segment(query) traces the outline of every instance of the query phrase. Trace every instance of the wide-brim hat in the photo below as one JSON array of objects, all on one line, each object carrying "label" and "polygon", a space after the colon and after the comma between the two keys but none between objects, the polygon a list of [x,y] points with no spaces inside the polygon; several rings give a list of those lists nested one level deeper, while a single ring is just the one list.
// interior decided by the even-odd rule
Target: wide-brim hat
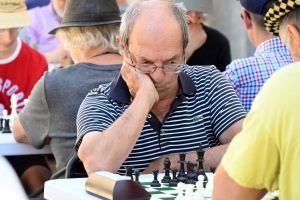
[{"label": "wide-brim hat", "polygon": [[213,13],[213,0],[176,0],[176,2],[182,2],[185,7],[186,7],[187,11],[192,11],[201,12],[209,14]]},{"label": "wide-brim hat", "polygon": [[68,0],[66,3],[63,18],[61,23],[59,27],[55,28],[48,33],[54,35],[59,28],[70,27],[76,27],[95,26],[108,24],[119,23],[121,22],[120,13],[118,5],[116,0]]},{"label": "wide-brim hat", "polygon": [[276,36],[279,36],[279,24],[281,19],[287,14],[293,10],[298,7],[300,7],[300,0],[280,0],[277,2],[269,9],[264,18],[264,21],[266,29],[271,33]]},{"label": "wide-brim hat", "polygon": [[25,0],[0,0],[0,29],[16,28],[21,27],[25,27],[30,25],[30,17],[26,7]]}]

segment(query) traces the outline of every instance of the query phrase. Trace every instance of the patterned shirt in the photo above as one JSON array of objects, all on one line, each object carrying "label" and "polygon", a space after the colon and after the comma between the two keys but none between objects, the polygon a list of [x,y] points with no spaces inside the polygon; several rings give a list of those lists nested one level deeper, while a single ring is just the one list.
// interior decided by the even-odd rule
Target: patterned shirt
[{"label": "patterned shirt", "polygon": [[[204,149],[220,145],[219,137],[226,129],[239,120],[245,117],[246,113],[238,100],[234,91],[228,82],[220,72],[214,66],[208,67],[194,66],[196,67],[189,67],[179,74],[180,91],[171,105],[170,111],[161,123],[151,111],[145,121],[143,129],[132,151],[119,170],[119,174],[125,172],[124,166],[130,166],[143,170],[153,161],[162,156],[175,153],[196,151],[199,147],[200,141]],[[79,109],[77,119],[78,134],[76,144],[77,151],[84,135],[92,131],[97,131],[101,132],[107,129],[130,106],[131,100],[130,94],[127,85],[120,75],[113,82],[108,85],[100,87],[91,91],[82,103]]]},{"label": "patterned shirt", "polygon": [[280,38],[274,38],[264,42],[258,46],[253,57],[239,59],[232,61],[230,65],[228,65],[224,74],[231,84],[236,92],[237,96],[247,112],[250,110],[253,101],[256,96],[261,89],[264,83],[270,78],[273,73],[282,67],[294,63],[290,55],[286,46],[282,42]]}]

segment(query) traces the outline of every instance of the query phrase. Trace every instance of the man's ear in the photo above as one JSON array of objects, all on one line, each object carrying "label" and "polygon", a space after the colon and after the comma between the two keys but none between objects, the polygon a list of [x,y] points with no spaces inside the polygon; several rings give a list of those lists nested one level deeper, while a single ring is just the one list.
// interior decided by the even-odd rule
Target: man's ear
[{"label": "man's ear", "polygon": [[116,41],[119,45],[119,47],[120,47],[123,52],[124,50],[124,46],[120,37],[121,36],[116,36]]},{"label": "man's ear", "polygon": [[245,28],[247,30],[251,29],[253,25],[251,20],[245,10],[243,10],[241,14],[242,14],[243,19]]},{"label": "man's ear", "polygon": [[288,24],[286,27],[286,32],[289,36],[290,37],[290,41],[297,45],[298,49],[300,49],[300,35],[299,31],[294,25]]}]

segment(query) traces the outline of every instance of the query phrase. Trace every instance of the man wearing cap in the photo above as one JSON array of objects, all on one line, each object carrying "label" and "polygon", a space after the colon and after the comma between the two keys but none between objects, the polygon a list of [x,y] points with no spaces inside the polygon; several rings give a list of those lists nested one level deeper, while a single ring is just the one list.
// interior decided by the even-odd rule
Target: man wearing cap
[{"label": "man wearing cap", "polygon": [[[18,38],[18,34],[20,29],[30,24],[30,17],[26,8],[25,0],[0,0],[0,89],[0,116],[5,108],[9,114],[11,113],[10,100],[12,94],[16,94],[18,99],[17,106],[17,111],[20,111],[24,105],[24,99],[27,99],[30,94],[33,87],[43,74],[48,69],[46,60],[43,56],[27,45]],[[43,156],[11,156],[7,158],[14,167],[21,180],[22,183],[28,193],[31,193],[43,185],[45,181],[50,178],[50,172]]]},{"label": "man wearing cap", "polygon": [[276,36],[280,33],[280,37],[287,46],[295,63],[288,65],[274,73],[270,79],[265,84],[260,92],[255,99],[252,107],[244,122],[242,132],[235,137],[229,146],[220,166],[218,168],[215,178],[215,184],[213,198],[215,200],[261,199],[267,191],[279,190],[279,199],[299,199],[300,195],[299,185],[300,175],[298,172],[300,168],[300,161],[299,157],[300,151],[300,136],[299,132],[300,128],[300,62],[300,26],[299,22],[300,16],[300,1],[296,0],[279,0],[269,9],[265,17],[265,25],[268,30]]},{"label": "man wearing cap", "polygon": [[125,166],[131,166],[139,169],[145,173],[151,173],[155,167],[162,172],[164,167],[163,162],[167,156],[172,163],[171,167],[176,167],[179,171],[178,152],[187,152],[186,161],[197,161],[196,151],[202,143],[202,149],[206,149],[204,166],[205,170],[209,170],[209,166],[218,164],[232,138],[240,131],[245,114],[231,86],[222,74],[213,66],[199,66],[191,67],[185,65],[185,49],[188,43],[188,25],[186,15],[186,10],[182,4],[163,0],[138,0],[131,4],[125,11],[120,28],[120,35],[117,40],[123,52],[124,61],[121,70],[121,75],[117,76],[110,84],[98,87],[86,96],[79,109],[77,119],[78,134],[76,144],[79,156],[89,174],[93,172],[101,170],[113,172],[125,173]]},{"label": "man wearing cap", "polygon": [[282,42],[280,38],[273,35],[266,30],[264,24],[264,16],[267,11],[273,4],[275,0],[256,0],[255,2],[252,0],[239,0],[244,9],[241,14],[245,28],[247,31],[249,39],[256,48],[254,56],[235,60],[229,65],[228,65],[224,74],[231,84],[236,92],[239,99],[247,112],[249,112],[255,97],[261,89],[263,85],[271,76],[277,70],[293,62],[293,61],[287,48]]},{"label": "man wearing cap", "polygon": [[53,35],[48,34],[49,31],[56,27],[60,25],[63,16],[66,0],[51,0],[49,4],[45,6],[41,7],[37,7],[30,10],[29,11],[30,16],[32,21],[30,26],[26,27],[25,29],[21,31],[20,37],[24,41],[30,46],[35,49],[46,57],[48,63],[58,63],[64,57],[69,55],[68,51],[66,51],[60,41]]},{"label": "man wearing cap", "polygon": [[213,0],[176,0],[179,2],[183,2],[184,6],[186,7],[188,12],[187,15],[189,22],[189,37],[190,41],[186,49],[186,54],[187,64],[191,66],[196,65],[215,65],[221,72],[225,71],[226,67],[231,61],[230,45],[228,39],[222,34],[218,31],[207,26],[202,23],[204,19],[204,13],[212,14],[213,10]]}]

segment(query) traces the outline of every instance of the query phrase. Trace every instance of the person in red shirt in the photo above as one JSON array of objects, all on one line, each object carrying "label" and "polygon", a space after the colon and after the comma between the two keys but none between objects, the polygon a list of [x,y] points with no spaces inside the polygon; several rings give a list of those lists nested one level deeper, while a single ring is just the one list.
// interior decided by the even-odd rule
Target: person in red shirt
[{"label": "person in red shirt", "polygon": [[[25,4],[25,0],[6,0],[5,3],[0,4],[0,84],[0,115],[2,115],[3,109],[8,110],[9,115],[11,112],[10,101],[11,95],[15,94],[17,97],[17,111],[20,111],[24,105],[24,99],[27,99],[31,92],[35,84],[48,69],[48,65],[44,56],[25,44],[18,38],[18,34],[21,28],[30,25],[30,20],[29,15]],[[14,168],[20,179],[27,193],[32,193],[43,185],[45,181],[50,179],[51,173],[47,164],[43,156],[8,156],[7,159]]]}]

